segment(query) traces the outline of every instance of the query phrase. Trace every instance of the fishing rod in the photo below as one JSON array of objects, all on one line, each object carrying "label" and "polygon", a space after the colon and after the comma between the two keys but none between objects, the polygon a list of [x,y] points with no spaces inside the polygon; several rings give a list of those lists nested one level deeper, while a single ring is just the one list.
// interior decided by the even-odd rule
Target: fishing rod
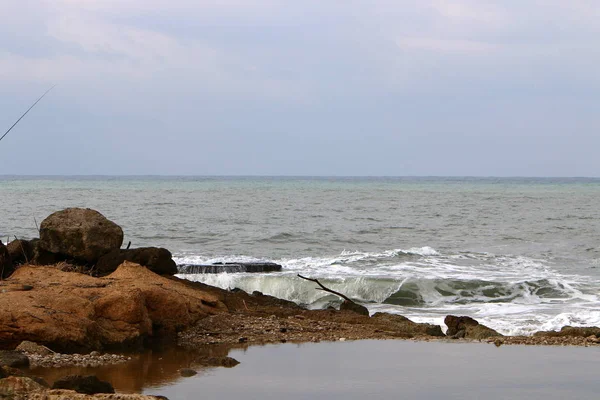
[{"label": "fishing rod", "polygon": [[53,89],[56,85],[50,87],[41,97],[37,99],[29,109],[12,125],[0,138],[0,141],[19,123],[35,105]]}]

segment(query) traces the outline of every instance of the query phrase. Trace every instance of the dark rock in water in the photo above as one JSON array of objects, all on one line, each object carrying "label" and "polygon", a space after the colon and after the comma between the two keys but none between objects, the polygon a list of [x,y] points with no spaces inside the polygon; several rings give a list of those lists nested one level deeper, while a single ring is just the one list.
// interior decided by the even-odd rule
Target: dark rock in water
[{"label": "dark rock in water", "polygon": [[197,373],[195,370],[187,368],[184,368],[180,370],[180,375],[183,377],[189,377],[197,375]]},{"label": "dark rock in water", "polygon": [[499,336],[504,336],[496,331],[481,324],[473,318],[466,316],[457,317],[457,316],[447,315],[444,322],[448,327],[446,334],[449,337],[455,338],[482,339]]},{"label": "dark rock in water", "polygon": [[98,275],[105,275],[111,273],[117,269],[124,261],[128,261],[137,263],[160,275],[173,275],[177,273],[177,266],[173,260],[170,252],[166,248],[146,247],[147,248],[124,249],[114,250],[100,258],[97,263],[95,268]]},{"label": "dark rock in water", "polygon": [[90,395],[100,393],[115,393],[114,389],[109,382],[102,381],[93,375],[86,376],[76,375],[68,375],[54,382],[52,389],[62,389],[73,390],[79,393],[88,394]]},{"label": "dark rock in water", "polygon": [[343,311],[345,310],[354,312],[362,315],[369,316],[369,312],[367,308],[359,304],[345,300],[344,300],[340,306],[340,310]]},{"label": "dark rock in water", "polygon": [[537,332],[532,336],[557,337],[587,337],[594,336],[600,338],[600,327],[577,327],[565,326],[559,331],[541,331]]},{"label": "dark rock in water", "polygon": [[201,358],[194,360],[203,366],[217,367],[222,366],[220,367],[231,368],[241,363],[234,358],[228,357],[210,357],[206,358]]},{"label": "dark rock in water", "polygon": [[22,240],[18,239],[20,240],[15,240],[9,243],[7,246],[8,251],[11,258],[12,262],[15,266],[27,263],[33,260],[33,248],[29,240]]},{"label": "dark rock in water", "polygon": [[12,261],[8,250],[6,246],[0,241],[0,278],[5,278],[11,275],[14,270],[14,266]]},{"label": "dark rock in water", "polygon": [[93,264],[103,255],[121,247],[123,240],[123,232],[120,226],[109,220],[95,210],[78,208],[68,208],[52,214],[42,221],[40,225],[40,245],[42,249],[55,254],[59,254],[78,261]]},{"label": "dark rock in water", "polygon": [[29,358],[23,353],[19,351],[9,350],[0,351],[0,366],[5,366],[15,368],[25,368],[29,367]]},{"label": "dark rock in water", "polygon": [[186,264],[178,266],[179,273],[184,274],[224,273],[251,273],[274,272],[281,271],[282,266],[278,264],[270,262],[229,262],[227,263],[217,263],[209,265],[200,265]]}]

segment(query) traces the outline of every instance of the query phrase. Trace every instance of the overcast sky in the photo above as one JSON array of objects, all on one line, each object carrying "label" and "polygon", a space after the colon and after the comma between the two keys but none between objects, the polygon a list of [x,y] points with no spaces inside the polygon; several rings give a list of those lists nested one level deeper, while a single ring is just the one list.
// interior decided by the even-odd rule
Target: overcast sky
[{"label": "overcast sky", "polygon": [[58,85],[0,144],[0,174],[326,175],[600,176],[600,1],[596,0],[343,0],[1,0],[0,5],[0,135],[52,84]]}]

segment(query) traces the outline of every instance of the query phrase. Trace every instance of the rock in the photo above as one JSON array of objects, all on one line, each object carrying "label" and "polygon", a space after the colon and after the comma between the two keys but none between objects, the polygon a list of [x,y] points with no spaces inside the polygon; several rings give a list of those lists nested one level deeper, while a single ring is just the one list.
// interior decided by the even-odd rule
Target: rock
[{"label": "rock", "polygon": [[137,264],[125,262],[113,273],[103,278],[97,278],[84,274],[61,271],[57,268],[40,266],[21,266],[5,283],[13,281],[31,285],[36,289],[27,292],[19,291],[0,292],[0,347],[13,348],[26,339],[62,353],[87,353],[94,350],[131,350],[140,348],[145,342],[175,337],[177,332],[191,326],[206,316],[228,311],[225,305],[215,294],[173,278],[162,277]]},{"label": "rock", "polygon": [[36,239],[29,241],[32,251],[32,258],[30,264],[37,265],[52,265],[65,260],[68,257],[57,254],[52,253],[43,249],[40,245],[40,239]]},{"label": "rock", "polygon": [[539,337],[539,336],[554,337],[585,337],[594,336],[600,338],[600,327],[579,327],[563,326],[560,331],[540,331],[535,333],[534,336]]},{"label": "rock", "polygon": [[278,264],[270,262],[228,262],[226,263],[217,263],[206,265],[184,264],[179,267],[179,273],[184,274],[194,274],[217,273],[255,273],[274,272],[281,271],[282,266]]},{"label": "rock", "polygon": [[444,322],[448,327],[446,334],[448,336],[454,338],[483,339],[491,337],[497,337],[504,336],[496,331],[481,324],[473,318],[466,316],[456,317],[458,316],[447,315]]},{"label": "rock", "polygon": [[109,382],[102,381],[93,375],[84,376],[78,375],[69,375],[55,381],[51,389],[62,389],[73,390],[79,393],[87,394],[91,395],[99,393],[115,393],[114,389]]},{"label": "rock", "polygon": [[42,385],[31,378],[20,376],[10,376],[0,380],[0,399],[14,399],[12,400],[29,399],[33,393],[44,391],[46,388]]},{"label": "rock", "polygon": [[207,366],[216,367],[220,366],[228,368],[236,367],[235,366],[241,363],[234,358],[228,357],[209,357],[207,358],[201,358],[196,360],[196,362],[203,366]]},{"label": "rock", "polygon": [[9,252],[6,246],[0,240],[0,278],[4,279],[9,276],[14,272],[14,266],[11,259]]},{"label": "rock", "polygon": [[189,377],[197,375],[197,373],[195,370],[187,368],[184,368],[180,370],[180,375],[183,377]]},{"label": "rock", "polygon": [[441,337],[445,336],[439,325],[436,325],[424,323],[416,323],[401,315],[385,313],[375,313],[371,318],[371,322],[379,326],[384,329],[395,333],[395,336],[406,337],[428,336]]},{"label": "rock", "polygon": [[95,210],[78,208],[68,208],[52,214],[41,222],[40,229],[40,246],[43,250],[87,263],[93,264],[103,255],[121,247],[123,240],[123,231],[118,225],[111,221]]},{"label": "rock", "polygon": [[350,301],[344,300],[340,306],[340,310],[343,311],[345,310],[350,311],[357,313],[361,315],[369,316],[369,312],[367,308],[359,304]]},{"label": "rock", "polygon": [[55,354],[55,352],[44,346],[35,343],[30,341],[22,341],[16,349],[16,350],[20,351],[24,353],[45,356]]},{"label": "rock", "polygon": [[15,266],[28,263],[33,260],[34,256],[33,252],[33,248],[30,241],[24,240],[15,240],[8,243],[7,248],[13,264]]},{"label": "rock", "polygon": [[147,247],[146,248],[126,249],[122,249],[114,250],[100,258],[96,264],[95,270],[98,275],[105,275],[112,272],[125,261],[133,262],[141,265],[160,275],[173,275],[177,273],[177,266],[172,258],[172,254],[165,248]]},{"label": "rock", "polygon": [[0,366],[6,366],[16,368],[25,368],[29,367],[29,360],[27,356],[23,353],[19,351],[9,350],[3,350],[5,351],[0,350]]}]

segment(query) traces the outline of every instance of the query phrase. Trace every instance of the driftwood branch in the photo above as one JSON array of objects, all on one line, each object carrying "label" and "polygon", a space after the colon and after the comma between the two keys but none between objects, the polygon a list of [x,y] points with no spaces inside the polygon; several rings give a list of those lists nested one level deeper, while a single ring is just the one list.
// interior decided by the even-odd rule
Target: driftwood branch
[{"label": "driftwood branch", "polygon": [[301,278],[315,283],[319,285],[321,287],[319,288],[315,288],[318,290],[322,290],[333,294],[338,296],[351,303],[355,303],[352,300],[343,294],[333,290],[326,287],[322,284],[316,279],[314,279],[302,276],[303,275],[298,274],[297,276]]}]

